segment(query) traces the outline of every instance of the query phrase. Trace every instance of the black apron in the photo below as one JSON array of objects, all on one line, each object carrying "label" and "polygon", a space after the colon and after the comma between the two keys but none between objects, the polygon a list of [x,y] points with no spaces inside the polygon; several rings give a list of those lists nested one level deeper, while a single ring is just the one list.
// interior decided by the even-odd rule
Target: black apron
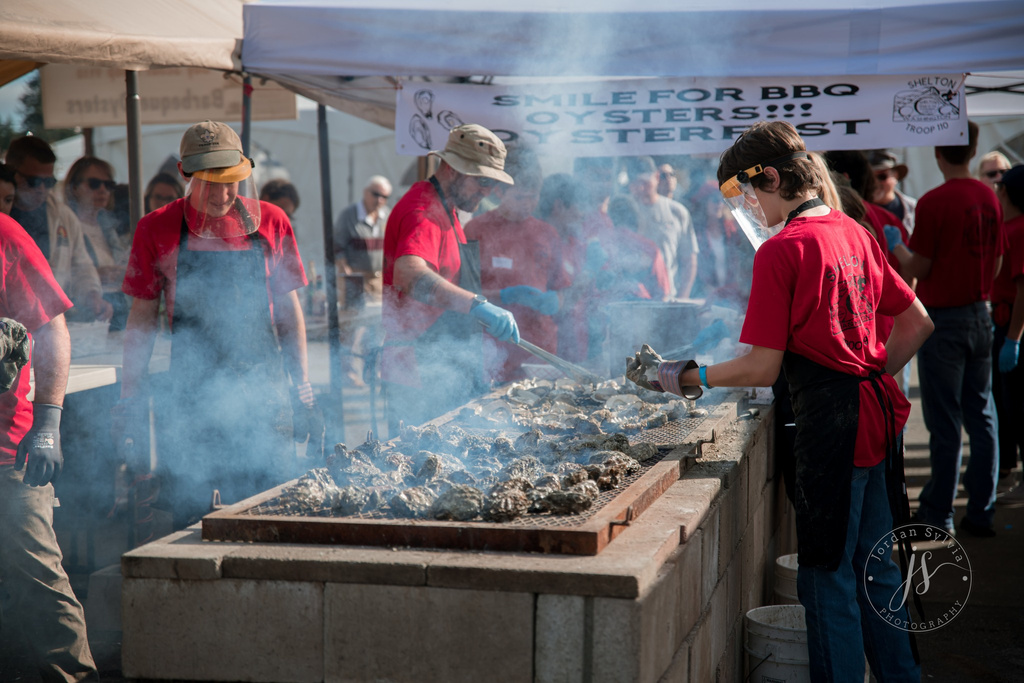
[{"label": "black apron", "polygon": [[257,232],[248,237],[249,248],[239,251],[196,251],[187,249],[192,237],[183,218],[178,250],[170,372],[170,401],[165,408],[171,448],[166,461],[178,500],[172,500],[177,513],[179,500],[194,513],[207,510],[213,487],[220,490],[224,503],[235,502],[283,482],[294,453],[291,410],[280,350],[272,325],[262,237]]},{"label": "black apron", "polygon": [[910,519],[904,477],[902,441],[896,430],[894,409],[881,381],[882,370],[873,371],[866,377],[854,376],[825,367],[799,354],[786,350],[782,366],[789,384],[796,425],[794,448],[795,463],[793,499],[798,539],[798,561],[801,566],[820,567],[835,572],[844,554],[848,523],[854,454],[859,419],[860,385],[864,380],[871,382],[886,419],[886,487],[895,527]]}]

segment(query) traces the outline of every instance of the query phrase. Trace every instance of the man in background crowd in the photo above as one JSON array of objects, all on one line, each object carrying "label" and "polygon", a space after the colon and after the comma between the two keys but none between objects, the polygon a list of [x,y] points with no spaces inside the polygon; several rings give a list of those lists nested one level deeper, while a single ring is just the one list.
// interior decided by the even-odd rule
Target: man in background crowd
[{"label": "man in background crowd", "polygon": [[6,163],[13,168],[17,185],[15,203],[11,215],[36,242],[50,266],[58,283],[75,304],[96,320],[109,321],[114,312],[111,304],[103,299],[101,281],[95,265],[87,252],[80,222],[71,209],[59,201],[52,191],[57,182],[53,175],[56,157],[48,143],[36,136],[23,136],[11,142],[6,157]]},{"label": "man in background crowd", "polygon": [[969,164],[977,149],[978,126],[970,120],[968,145],[935,147],[935,159],[946,182],[918,199],[916,225],[908,247],[898,242],[893,250],[902,267],[902,276],[918,278],[917,292],[936,328],[917,353],[923,416],[930,435],[931,476],[919,496],[918,520],[951,532],[962,454],[962,427],[968,432],[971,454],[963,482],[968,496],[966,513],[959,528],[980,538],[994,536],[993,521],[997,471],[996,417],[992,395],[992,363],[993,329],[989,306],[995,274],[999,271],[1005,247],[1000,204],[991,190],[970,175]]},{"label": "man in background crowd", "polygon": [[[366,182],[361,199],[345,208],[339,215],[334,228],[334,246],[341,301],[345,302],[360,298],[364,294],[372,301],[380,303],[383,289],[382,281],[384,234],[389,214],[388,203],[393,191],[390,181],[382,175],[374,175]],[[350,343],[349,367],[346,374],[348,382],[353,386],[364,387],[364,359],[371,330],[368,326],[359,326],[353,331]],[[379,328],[375,325],[372,330],[374,336],[379,336]],[[349,291],[350,287],[357,288],[361,287],[361,291]]]},{"label": "man in background crowd", "polygon": [[913,233],[914,226],[914,213],[917,200],[905,194],[898,189],[898,185],[908,176],[908,167],[897,158],[895,154],[883,149],[868,151],[868,161],[875,176],[876,184],[873,197],[864,198],[884,208],[901,220],[908,235]]},{"label": "man in background crowd", "polygon": [[697,275],[697,257],[699,250],[689,211],[681,204],[658,193],[659,177],[653,161],[650,157],[640,157],[630,161],[627,165],[630,182],[630,190],[637,204],[640,218],[639,234],[655,243],[660,249],[669,277],[670,288],[667,294],[669,298],[689,298]]},{"label": "man in background crowd", "polygon": [[[560,308],[560,292],[571,283],[562,258],[562,243],[556,228],[533,216],[539,202],[542,180],[541,166],[534,152],[528,148],[514,147],[508,151],[505,169],[515,180],[515,186],[499,184],[492,195],[500,202],[496,208],[471,220],[465,227],[467,241],[479,241],[482,291],[487,298],[508,308],[516,318],[522,336],[539,347],[556,354],[558,337],[555,316]],[[501,382],[524,379],[523,363],[533,362],[534,357],[513,344],[498,341],[489,336],[484,338],[484,367],[487,380]]]},{"label": "man in background crowd", "polygon": [[977,176],[979,180],[995,191],[996,185],[1001,179],[1003,174],[1012,167],[1009,160],[1003,153],[997,151],[991,151],[980,158],[978,167]]}]

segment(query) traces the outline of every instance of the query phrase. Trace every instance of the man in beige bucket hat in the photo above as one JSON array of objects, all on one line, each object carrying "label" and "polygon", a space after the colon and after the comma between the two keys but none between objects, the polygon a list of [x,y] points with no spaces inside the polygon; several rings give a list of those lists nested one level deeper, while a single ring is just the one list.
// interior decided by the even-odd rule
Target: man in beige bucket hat
[{"label": "man in beige bucket hat", "polygon": [[[185,196],[143,217],[138,225],[122,290],[134,299],[126,328],[122,396],[111,416],[118,446],[130,457],[133,446],[146,443],[149,431],[148,394],[153,396],[162,502],[171,505],[175,526],[187,524],[209,511],[213,489],[218,489],[223,503],[236,502],[286,481],[301,471],[291,440],[308,441],[307,451],[322,452],[323,428],[309,382],[304,318],[296,290],[307,283],[292,227],[283,209],[259,200],[253,178],[254,163],[245,155],[238,134],[223,122],[205,121],[191,126],[181,138],[179,171],[188,183]],[[159,324],[161,298],[165,305],[171,340],[170,371],[163,391],[152,391],[147,370]]]},{"label": "man in beige bucket hat", "polygon": [[445,149],[428,153],[441,159],[434,176],[414,184],[393,209],[387,223],[384,240],[383,303],[384,347],[382,357],[382,378],[387,396],[389,435],[396,436],[400,421],[408,425],[419,424],[468,401],[484,391],[480,332],[484,329],[500,341],[519,342],[519,330],[513,314],[481,296],[479,253],[476,242],[467,243],[456,209],[472,213],[498,183],[515,184],[513,179],[504,169],[506,148],[496,134],[478,124],[467,124],[451,129]]}]

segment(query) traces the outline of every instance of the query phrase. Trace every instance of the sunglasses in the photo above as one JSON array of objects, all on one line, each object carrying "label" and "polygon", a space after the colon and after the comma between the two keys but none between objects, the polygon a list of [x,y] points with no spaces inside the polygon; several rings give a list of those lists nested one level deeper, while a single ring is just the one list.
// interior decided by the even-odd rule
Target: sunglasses
[{"label": "sunglasses", "polygon": [[371,194],[375,197],[381,199],[385,199],[385,200],[389,199],[390,195],[374,191],[371,191]]},{"label": "sunglasses", "polygon": [[117,184],[112,180],[103,180],[96,178],[88,178],[86,181],[90,190],[97,190],[104,186],[108,191],[113,191]]},{"label": "sunglasses", "polygon": [[56,178],[49,176],[32,176],[23,174],[19,172],[18,174],[25,182],[29,188],[34,189],[41,185],[45,186],[47,189],[51,189],[55,186],[57,182]]},{"label": "sunglasses", "polygon": [[886,170],[887,171],[881,171],[875,174],[878,181],[885,181],[891,178],[897,178],[898,176],[895,172]]},{"label": "sunglasses", "polygon": [[987,171],[983,174],[988,178],[992,178],[1001,177],[1005,173],[1005,169],[999,169]]},{"label": "sunglasses", "polygon": [[474,176],[478,186],[485,189],[494,187],[499,181],[495,179],[487,177],[479,176]]},{"label": "sunglasses", "polygon": [[661,171],[663,172],[659,172],[659,177],[662,179],[668,179],[674,177],[674,173],[665,171]]}]

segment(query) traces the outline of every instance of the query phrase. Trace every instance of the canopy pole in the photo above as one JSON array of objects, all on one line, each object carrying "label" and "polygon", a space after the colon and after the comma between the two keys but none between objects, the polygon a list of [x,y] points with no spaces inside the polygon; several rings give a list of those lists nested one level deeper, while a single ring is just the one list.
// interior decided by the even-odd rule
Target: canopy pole
[{"label": "canopy pole", "polygon": [[331,187],[329,141],[325,104],[318,104],[317,113],[323,230],[323,238],[325,262],[325,286],[326,290],[329,354],[329,377],[332,414],[325,413],[327,445],[345,441],[344,410],[344,402],[342,392],[342,368],[337,296],[337,288],[333,233],[333,212],[331,198]]},{"label": "canopy pole", "polygon": [[242,127],[241,140],[244,156],[251,158],[250,149],[251,125],[251,115],[252,95],[253,89],[251,76],[244,73],[243,79],[242,118],[241,125]]},{"label": "canopy pole", "polygon": [[141,155],[141,107],[137,72],[129,70],[125,72],[126,92],[126,124],[128,161],[129,209],[131,234],[133,234],[137,225],[143,214],[143,185]]}]

